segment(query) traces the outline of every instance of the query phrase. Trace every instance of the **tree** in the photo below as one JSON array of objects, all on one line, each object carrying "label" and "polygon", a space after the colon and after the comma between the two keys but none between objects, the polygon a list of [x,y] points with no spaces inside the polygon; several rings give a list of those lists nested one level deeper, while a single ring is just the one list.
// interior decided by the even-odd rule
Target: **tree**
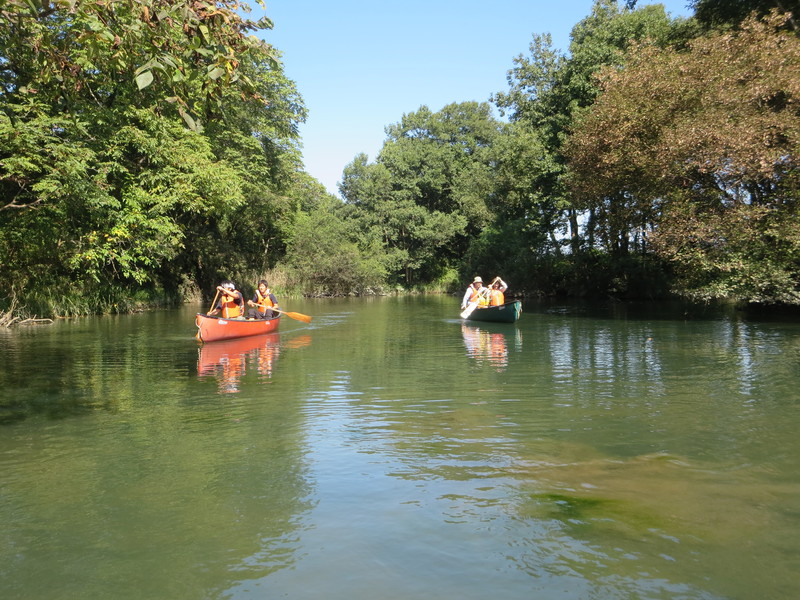
[{"label": "tree", "polygon": [[800,95],[800,39],[780,30],[786,18],[774,15],[765,21],[745,20],[740,31],[717,34],[691,42],[688,53],[648,46],[638,47],[623,70],[607,70],[603,76],[604,93],[581,122],[569,144],[574,187],[581,196],[601,202],[610,197],[624,198],[627,222],[656,227],[651,242],[660,255],[672,261],[682,278],[682,291],[699,298],[723,297],[756,302],[800,302],[798,264],[797,205],[800,194],[797,160],[800,131],[796,102]]},{"label": "tree", "polygon": [[338,200],[329,195],[328,200],[321,203],[309,212],[299,213],[292,227],[285,263],[292,275],[310,295],[346,295],[353,292],[362,293],[382,286],[386,275],[379,244],[367,241],[354,229],[353,222],[342,217]]},{"label": "tree", "polygon": [[[66,0],[48,2],[9,0],[0,6],[0,252],[0,275],[25,289],[45,288],[56,280],[87,298],[89,290],[150,287],[174,290],[183,278],[213,278],[222,267],[221,250],[237,240],[235,232],[254,222],[240,217],[245,201],[253,215],[279,215],[288,212],[282,191],[298,168],[297,124],[306,115],[293,84],[282,75],[277,51],[248,33],[271,26],[267,19],[255,24],[242,16],[248,5],[237,1],[203,2],[148,0],[109,2]],[[249,227],[247,252],[236,254],[230,270],[261,259],[265,239],[273,243],[280,234],[273,218],[263,229]]]},{"label": "tree", "polygon": [[690,4],[695,12],[695,19],[707,29],[738,27],[749,16],[753,13],[758,17],[766,17],[772,9],[784,13],[788,12],[792,15],[785,24],[790,28],[797,31],[797,22],[800,17],[800,3],[796,0],[692,0]]},{"label": "tree", "polygon": [[492,190],[491,147],[500,132],[500,124],[492,117],[489,104],[469,102],[448,105],[435,114],[423,105],[418,111],[403,116],[402,121],[387,128],[387,138],[374,165],[369,165],[365,155],[358,156],[345,170],[341,190],[347,204],[352,207],[351,217],[359,221],[362,227],[380,238],[385,250],[392,281],[412,285],[434,281],[459,262],[466,252],[471,239],[489,222],[490,216],[485,202]]},{"label": "tree", "polygon": [[[592,105],[599,91],[594,75],[603,67],[622,68],[626,60],[626,50],[638,40],[651,39],[661,46],[682,43],[690,33],[681,20],[670,21],[661,5],[646,6],[637,10],[621,9],[614,0],[596,0],[590,15],[575,25],[571,33],[570,56],[553,49],[550,35],[534,36],[528,57],[520,56],[514,60],[515,66],[508,74],[510,91],[494,95],[494,100],[502,110],[509,112],[513,125],[512,133],[531,142],[538,155],[536,169],[528,169],[529,161],[520,161],[518,171],[514,173],[514,161],[508,162],[506,181],[514,183],[508,188],[515,197],[525,197],[525,212],[544,227],[551,241],[568,229],[572,254],[578,253],[584,244],[580,237],[579,212],[589,210],[585,220],[589,247],[593,246],[597,221],[594,214],[595,207],[573,202],[565,177],[565,161],[563,146],[577,115]],[[627,251],[627,227],[613,233],[606,231],[610,247],[623,254]],[[557,251],[559,246],[553,243],[552,248]]]},{"label": "tree", "polygon": [[0,85],[7,99],[22,98],[34,94],[60,110],[70,113],[97,108],[158,106],[159,112],[180,114],[191,128],[199,127],[198,119],[216,117],[223,92],[232,87],[247,95],[257,96],[256,86],[240,68],[241,58],[252,53],[262,54],[276,69],[278,65],[273,49],[248,32],[271,27],[268,18],[256,23],[242,17],[250,8],[237,0],[206,1],[122,0],[111,2],[95,2],[84,0],[57,0],[50,2],[19,0],[7,0],[0,9]]},{"label": "tree", "polygon": [[[468,221],[465,235],[469,236],[479,230],[487,221],[488,216],[485,205],[491,148],[500,131],[500,124],[493,118],[489,103],[465,102],[449,104],[434,114],[425,105],[415,112],[404,115],[399,123],[387,127],[387,138],[377,160],[384,165],[392,175],[394,189],[408,194],[416,203],[430,211],[439,211],[446,214],[462,214]],[[459,249],[453,249],[458,255]]]}]

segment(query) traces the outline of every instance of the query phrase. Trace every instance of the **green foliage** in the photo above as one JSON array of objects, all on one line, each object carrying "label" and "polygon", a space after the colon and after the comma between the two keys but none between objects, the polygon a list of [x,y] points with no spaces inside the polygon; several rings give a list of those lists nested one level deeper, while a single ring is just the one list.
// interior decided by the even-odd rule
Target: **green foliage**
[{"label": "green foliage", "polygon": [[360,154],[345,168],[340,189],[347,202],[342,211],[342,215],[352,226],[366,245],[376,244],[382,248],[383,257],[382,261],[390,282],[396,283],[411,259],[401,237],[405,224],[406,216],[397,205],[392,193],[391,176],[387,168],[380,163],[369,164],[366,155]]},{"label": "green foliage", "polygon": [[362,247],[358,243],[349,224],[336,214],[333,203],[308,213],[300,213],[294,223],[292,236],[289,241],[285,264],[296,282],[310,295],[345,295],[352,292],[364,293],[381,286],[384,280],[385,273],[379,247]]},{"label": "green foliage", "polygon": [[562,184],[564,168],[560,157],[547,142],[542,129],[534,128],[524,121],[514,121],[505,130],[505,134],[494,146],[494,176],[495,189],[490,202],[497,224],[514,223],[518,230],[518,239],[524,248],[531,249],[535,252],[548,250],[556,253],[560,252],[560,245],[553,241],[566,231],[565,218],[568,213],[568,204],[564,201],[565,193]]},{"label": "green foliage", "polygon": [[[434,113],[425,105],[386,128],[387,138],[374,164],[359,154],[343,171],[341,203],[303,171],[298,127],[307,115],[296,86],[282,71],[279,51],[248,34],[271,27],[270,21],[250,22],[245,3],[131,0],[117,2],[8,0],[0,4],[0,276],[10,283],[2,307],[21,299],[23,310],[67,314],[132,310],[142,302],[160,302],[230,277],[244,283],[273,272],[288,287],[316,295],[365,293],[396,285],[407,289],[460,288],[459,275],[502,274],[516,292],[630,298],[663,295],[674,271],[677,291],[699,300],[723,297],[744,301],[800,303],[800,238],[796,232],[800,181],[797,166],[800,49],[794,20],[767,15],[774,2],[695,0],[698,18],[669,20],[662,6],[595,0],[591,13],[573,27],[568,55],[553,48],[549,34],[534,35],[527,55],[514,58],[507,92],[492,97],[507,123],[496,120],[488,103],[453,103]],[[796,1],[780,6],[797,17]],[[57,303],[48,293],[55,285],[60,291]],[[744,19],[752,9],[765,20]]]},{"label": "green foliage", "polygon": [[790,28],[797,31],[797,22],[800,17],[800,3],[796,0],[693,0],[689,3],[695,11],[695,18],[705,29],[724,29],[738,26],[743,22],[753,13],[758,17],[764,17],[771,11],[776,9],[781,12],[790,12],[793,18],[785,24]]},{"label": "green foliage", "polygon": [[664,217],[669,226],[662,226],[655,245],[663,256],[671,261],[680,278],[677,282],[677,288],[684,296],[704,301],[722,298],[742,303],[773,303],[800,304],[800,229],[798,225],[798,202],[796,198],[777,210],[773,207],[743,204],[712,211],[691,202],[676,202],[667,207]]},{"label": "green foliage", "polygon": [[[80,279],[96,281],[132,281],[141,285],[154,279],[157,265],[174,258],[181,249],[184,233],[176,219],[186,213],[217,213],[227,207],[234,208],[242,203],[237,180],[227,167],[216,162],[205,138],[146,110],[129,109],[127,123],[115,131],[103,145],[97,145],[88,135],[87,126],[65,123],[58,134],[52,134],[52,118],[44,116],[26,121],[0,120],[0,139],[8,140],[9,160],[4,161],[3,182],[18,193],[0,214],[0,220],[11,262],[0,265],[5,270],[19,269],[19,257],[27,257],[33,270],[27,276],[37,276],[36,285],[41,285],[53,273],[80,273]],[[34,159],[36,150],[53,148],[51,160]],[[19,142],[23,139],[31,143],[23,148]],[[11,210],[14,205],[24,205],[20,210]],[[48,135],[56,137],[50,145]],[[47,267],[38,273],[36,266]]]},{"label": "green foliage", "polygon": [[365,155],[358,156],[345,170],[341,190],[350,209],[347,213],[367,235],[380,241],[384,248],[391,282],[411,286],[436,280],[467,252],[470,239],[490,221],[486,200],[492,189],[491,146],[500,133],[500,124],[492,118],[489,104],[469,103],[449,105],[434,114],[425,105],[416,112],[405,115],[401,122],[387,128],[387,138],[375,164],[368,164]]},{"label": "green foliage", "polygon": [[[576,201],[566,176],[564,144],[570,135],[575,118],[595,101],[599,88],[594,75],[604,67],[622,68],[626,61],[626,50],[640,40],[649,39],[661,47],[684,42],[690,31],[679,21],[670,21],[661,5],[647,6],[638,10],[623,9],[611,0],[598,0],[593,6],[592,13],[572,29],[569,57],[552,48],[552,39],[546,34],[534,36],[528,57],[519,56],[514,60],[515,66],[508,74],[509,92],[496,94],[494,98],[500,108],[510,114],[512,126],[497,148],[499,184],[497,205],[516,213],[514,219],[526,215],[526,228],[546,233],[552,250],[558,254],[560,247],[554,240],[568,237],[572,253],[579,252],[586,244],[581,240],[578,211],[588,208]],[[617,228],[612,245],[618,251],[627,251],[627,246],[619,240],[627,240],[630,227],[625,223]],[[593,244],[594,231],[588,231],[588,246]],[[583,220],[591,225],[597,224],[597,219]]]},{"label": "green foliage", "polygon": [[800,97],[800,39],[779,29],[784,20],[777,17],[765,22],[746,21],[739,32],[710,35],[692,42],[687,51],[678,52],[649,47],[638,48],[625,70],[606,72],[604,94],[585,117],[570,144],[574,190],[591,203],[610,231],[620,223],[643,228],[660,255],[673,261],[681,277],[680,290],[701,298],[723,297],[760,302],[797,302],[800,276],[797,265],[796,208],[800,193],[796,164],[800,137],[795,101]]},{"label": "green foliage", "polygon": [[255,24],[240,15],[249,10],[246,4],[233,0],[213,2],[166,2],[159,0],[118,0],[114,2],[95,2],[84,0],[60,0],[45,3],[22,0],[7,0],[0,11],[0,54],[8,68],[3,70],[0,85],[10,97],[34,94],[69,112],[80,110],[85,103],[108,109],[118,106],[157,106],[160,111],[180,116],[191,129],[199,128],[202,119],[221,114],[222,94],[232,87],[251,97],[258,97],[257,86],[240,67],[240,60],[250,54],[262,55],[277,69],[277,62],[272,49],[249,32],[272,27],[268,19]]},{"label": "green foliage", "polygon": [[531,276],[537,262],[546,254],[544,250],[546,244],[543,233],[539,232],[538,239],[526,231],[526,225],[521,221],[502,221],[485,228],[472,243],[466,256],[462,272],[463,280],[469,280],[470,274],[485,273],[484,279],[500,274],[503,279],[514,284],[514,288],[518,292],[525,288],[533,290],[535,280]]},{"label": "green foliage", "polygon": [[54,280],[75,282],[89,306],[119,305],[90,300],[90,291],[117,290],[166,290],[168,297],[185,288],[187,279],[206,286],[225,274],[274,265],[284,250],[286,231],[295,209],[290,189],[300,165],[297,125],[306,117],[301,98],[278,64],[278,52],[248,33],[271,26],[266,20],[256,24],[242,17],[248,6],[233,0],[209,3],[132,0],[100,3],[76,0],[45,3],[10,1],[0,6],[0,276],[13,283],[20,298],[36,303],[36,291]]}]

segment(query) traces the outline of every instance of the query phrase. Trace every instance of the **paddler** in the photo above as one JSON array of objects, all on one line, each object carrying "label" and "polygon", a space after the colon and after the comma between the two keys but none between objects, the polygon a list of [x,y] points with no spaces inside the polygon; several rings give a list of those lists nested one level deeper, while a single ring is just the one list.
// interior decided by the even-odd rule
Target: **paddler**
[{"label": "paddler", "polygon": [[273,308],[278,308],[278,302],[274,294],[270,289],[267,281],[262,279],[259,283],[252,299],[247,302],[249,307],[247,314],[247,319],[269,319],[273,318],[274,314]]},{"label": "paddler", "polygon": [[220,296],[216,305],[209,314],[209,316],[214,316],[221,313],[222,318],[233,319],[242,317],[244,309],[244,299],[242,293],[235,288],[235,284],[231,281],[227,280],[221,283],[217,288]]},{"label": "paddler", "polygon": [[480,276],[476,276],[465,292],[462,299],[461,308],[463,310],[470,304],[477,302],[479,307],[488,305],[489,288],[486,288],[483,284],[482,278]]},{"label": "paddler", "polygon": [[488,296],[489,299],[488,306],[502,306],[505,302],[504,293],[508,287],[506,283],[498,276],[493,282],[490,287],[490,290]]}]

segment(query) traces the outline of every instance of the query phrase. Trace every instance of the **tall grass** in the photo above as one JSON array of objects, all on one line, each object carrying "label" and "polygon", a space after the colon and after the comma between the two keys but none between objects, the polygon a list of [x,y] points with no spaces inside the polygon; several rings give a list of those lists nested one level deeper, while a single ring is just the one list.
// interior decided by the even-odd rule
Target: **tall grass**
[{"label": "tall grass", "polygon": [[21,319],[70,317],[109,314],[123,314],[142,311],[151,308],[177,305],[182,299],[179,294],[166,292],[162,289],[135,289],[119,286],[92,286],[85,288],[76,282],[54,282],[45,288],[15,291],[12,297],[0,298],[0,310],[13,310],[15,316]]},{"label": "tall grass", "polygon": [[272,292],[280,299],[280,297],[298,297],[303,295],[302,285],[293,280],[289,272],[282,267],[278,267],[264,271],[251,271],[238,274],[234,281],[239,291],[242,291],[246,298],[252,295],[262,279],[267,281]]}]

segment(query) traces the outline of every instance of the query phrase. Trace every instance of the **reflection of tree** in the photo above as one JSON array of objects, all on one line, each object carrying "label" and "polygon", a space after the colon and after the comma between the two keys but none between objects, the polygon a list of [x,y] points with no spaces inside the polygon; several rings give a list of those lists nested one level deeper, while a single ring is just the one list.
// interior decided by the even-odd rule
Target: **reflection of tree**
[{"label": "reflection of tree", "polygon": [[468,355],[476,360],[479,364],[486,360],[497,372],[504,371],[508,364],[508,348],[505,333],[489,331],[480,327],[462,324],[462,334]]},{"label": "reflection of tree", "polygon": [[246,372],[248,357],[252,357],[253,363],[263,378],[271,378],[275,363],[280,353],[280,337],[278,333],[208,343],[203,345],[199,351],[198,364],[198,375],[203,376],[211,375],[217,377],[220,393],[235,393],[239,391],[239,382]]},{"label": "reflection of tree", "polygon": [[[192,331],[194,307],[189,307],[177,318],[174,310],[79,321],[60,321],[50,328],[14,334],[0,379],[16,391],[0,403],[0,417],[13,416],[16,422],[1,427],[0,448],[3,476],[0,512],[3,516],[3,540],[0,544],[0,597],[51,598],[228,598],[236,586],[296,567],[302,518],[313,506],[310,499],[315,483],[309,470],[306,435],[297,402],[263,402],[265,386],[241,385],[241,393],[214,400],[217,375],[228,365],[200,362]],[[258,344],[241,358],[252,374],[259,362],[274,369],[279,350],[309,346],[310,336],[285,335],[252,339]],[[301,377],[282,379],[283,393],[291,394]],[[222,351],[228,344],[208,344],[201,356],[210,358],[212,346]],[[31,368],[29,357],[36,356],[37,368]]]}]

